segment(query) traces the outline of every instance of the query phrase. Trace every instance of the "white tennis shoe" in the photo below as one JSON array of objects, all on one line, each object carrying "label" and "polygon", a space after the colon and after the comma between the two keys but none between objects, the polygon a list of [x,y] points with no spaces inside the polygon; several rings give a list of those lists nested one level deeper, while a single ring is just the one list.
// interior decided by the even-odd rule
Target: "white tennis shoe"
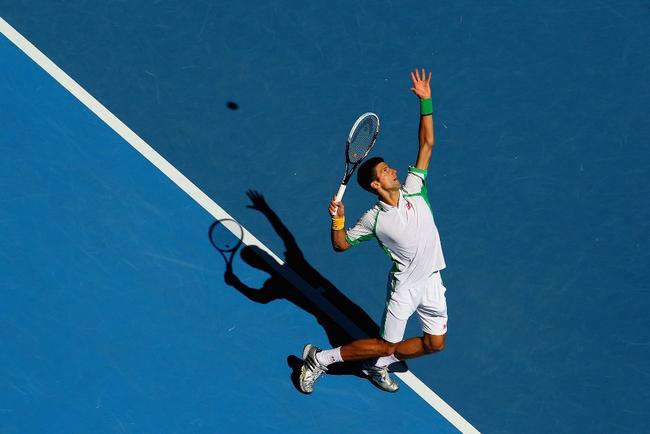
[{"label": "white tennis shoe", "polygon": [[374,384],[381,389],[387,392],[397,392],[399,388],[399,384],[391,378],[388,372],[388,366],[383,367],[375,366],[374,364],[370,364],[370,362],[366,362],[363,366],[362,372],[369,377]]},{"label": "white tennis shoe", "polygon": [[319,348],[308,343],[304,348],[303,353],[303,366],[301,367],[300,380],[300,387],[303,392],[308,394],[312,394],[315,381],[323,374],[327,371],[327,367],[319,363],[315,354],[321,350]]}]

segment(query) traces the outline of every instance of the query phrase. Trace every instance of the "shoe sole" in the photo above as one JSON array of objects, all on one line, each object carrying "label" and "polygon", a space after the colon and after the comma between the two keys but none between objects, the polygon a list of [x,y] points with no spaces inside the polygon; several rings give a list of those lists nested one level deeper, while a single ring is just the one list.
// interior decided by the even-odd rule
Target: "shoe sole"
[{"label": "shoe sole", "polygon": [[306,394],[311,394],[313,391],[313,389],[310,391],[304,389],[302,383],[304,378],[304,374],[305,370],[304,366],[301,368],[301,372],[299,380],[299,386],[301,391]]},{"label": "shoe sole", "polygon": [[393,390],[394,389],[387,389],[381,386],[380,383],[377,382],[371,378],[371,380],[372,384],[380,390],[389,393],[395,393],[399,391],[399,386]]}]

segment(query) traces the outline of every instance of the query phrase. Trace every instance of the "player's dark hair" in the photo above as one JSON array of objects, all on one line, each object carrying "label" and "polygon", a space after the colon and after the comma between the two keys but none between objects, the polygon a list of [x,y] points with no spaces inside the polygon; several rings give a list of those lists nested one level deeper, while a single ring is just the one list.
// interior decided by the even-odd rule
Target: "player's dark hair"
[{"label": "player's dark hair", "polygon": [[376,190],[372,188],[370,184],[377,179],[376,169],[375,171],[376,166],[384,161],[384,159],[380,157],[373,157],[363,162],[359,167],[357,171],[357,181],[360,186],[365,190],[373,194],[377,194]]}]

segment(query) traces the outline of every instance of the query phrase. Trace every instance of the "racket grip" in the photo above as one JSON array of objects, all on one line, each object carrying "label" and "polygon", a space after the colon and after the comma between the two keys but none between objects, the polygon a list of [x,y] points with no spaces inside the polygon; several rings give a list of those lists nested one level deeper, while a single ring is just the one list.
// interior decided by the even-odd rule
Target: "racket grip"
[{"label": "racket grip", "polygon": [[[341,184],[337,193],[335,197],[335,201],[339,203],[342,199],[346,189],[347,185],[343,184]],[[333,216],[337,214],[336,213],[338,209],[338,207],[337,206],[332,214]]]}]

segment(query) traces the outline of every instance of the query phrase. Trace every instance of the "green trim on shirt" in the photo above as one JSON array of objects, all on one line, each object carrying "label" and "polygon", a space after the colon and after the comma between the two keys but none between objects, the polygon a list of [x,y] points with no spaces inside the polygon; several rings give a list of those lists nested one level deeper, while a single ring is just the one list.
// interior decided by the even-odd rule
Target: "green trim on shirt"
[{"label": "green trim on shirt", "polygon": [[345,238],[348,243],[353,246],[354,246],[364,241],[370,240],[371,239],[375,237],[374,231],[372,234],[365,235],[360,237],[355,240],[350,239],[347,233]]},{"label": "green trim on shirt", "polygon": [[409,172],[420,174],[424,175],[426,177],[428,173],[429,172],[425,169],[422,169],[418,168],[415,166],[409,166],[408,169]]},{"label": "green trim on shirt", "polygon": [[[420,169],[414,166],[408,166],[408,172],[415,174],[422,175],[422,187],[419,193],[404,193],[404,197],[410,197],[414,196],[423,195],[428,204],[428,198],[426,194],[426,179],[428,172],[428,170]],[[424,190],[424,195],[423,193]]]},{"label": "green trim on shirt", "polygon": [[425,184],[423,184],[423,186],[419,193],[409,194],[405,194],[404,197],[409,197],[420,196],[424,199],[430,210],[433,213],[431,204],[428,196],[428,192],[427,188]]},{"label": "green trim on shirt", "polygon": [[[427,188],[425,178],[422,181],[422,187],[419,193],[404,194],[404,197],[422,196],[429,208],[433,215],[433,212],[431,204],[429,200],[428,194],[428,190]],[[414,166],[409,166],[408,170],[412,173],[422,174],[426,178],[428,171],[426,170],[420,169]]]}]

